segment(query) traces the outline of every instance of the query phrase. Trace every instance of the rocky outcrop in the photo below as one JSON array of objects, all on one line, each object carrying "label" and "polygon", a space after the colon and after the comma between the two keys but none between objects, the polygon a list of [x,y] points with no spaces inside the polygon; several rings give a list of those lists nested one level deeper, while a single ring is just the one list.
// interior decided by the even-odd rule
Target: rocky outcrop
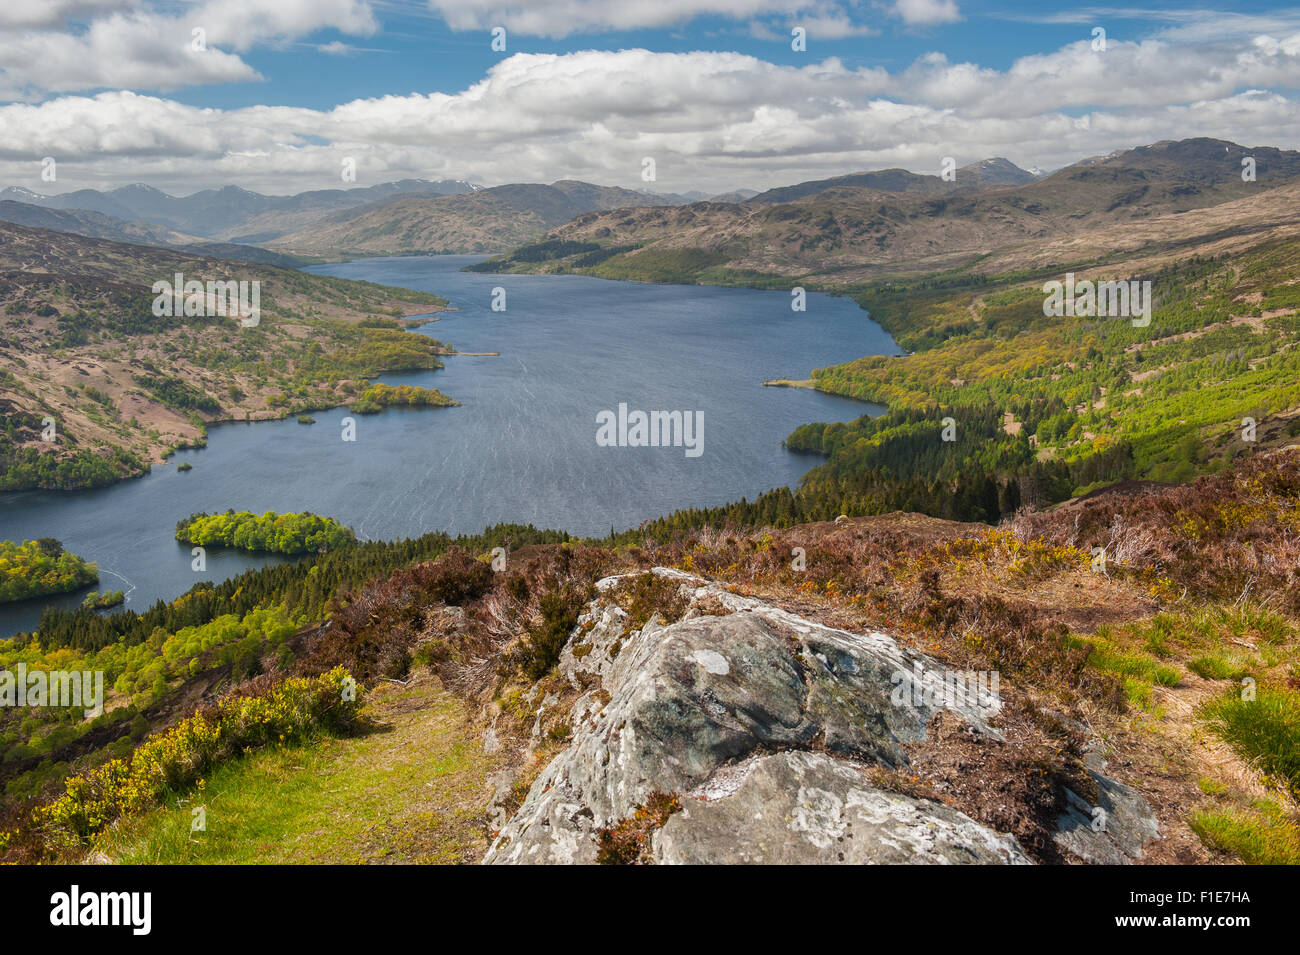
[{"label": "rocky outcrop", "polygon": [[[949,806],[873,785],[869,768],[907,766],[907,745],[926,741],[929,720],[943,710],[958,719],[971,736],[999,746],[1003,736],[991,723],[1001,706],[996,685],[955,679],[934,661],[906,649],[884,632],[852,633],[821,625],[754,599],[736,595],[682,572],[660,568],[654,573],[677,580],[689,603],[684,618],[666,625],[656,617],[632,632],[625,612],[613,602],[597,598],[577,626],[561,658],[560,673],[579,694],[572,707],[572,743],[547,766],[487,852],[488,863],[588,863],[596,861],[598,832],[630,817],[655,793],[677,793],[683,808],[651,837],[650,853],[657,862],[872,863],[1030,863],[1014,836],[996,832]],[[609,577],[596,586],[607,593],[620,581]],[[1091,815],[1079,846],[1095,835]],[[1102,834],[1093,854],[1114,845]]]},{"label": "rocky outcrop", "polygon": [[682,812],[672,816],[653,839],[653,857],[662,864],[820,864],[825,863],[860,864],[1028,864],[1028,860],[1013,836],[997,834],[960,813],[934,802],[885,791],[868,785],[860,768],[819,753],[791,751],[761,757],[738,769],[735,790],[713,790],[712,796],[686,800]]}]

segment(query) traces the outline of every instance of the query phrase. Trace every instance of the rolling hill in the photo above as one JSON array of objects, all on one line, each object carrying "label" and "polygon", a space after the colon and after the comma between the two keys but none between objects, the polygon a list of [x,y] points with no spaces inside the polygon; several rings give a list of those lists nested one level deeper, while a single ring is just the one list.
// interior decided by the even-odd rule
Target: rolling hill
[{"label": "rolling hill", "polygon": [[139,183],[104,192],[87,189],[49,196],[14,187],[0,191],[0,200],[11,200],[50,210],[71,210],[91,212],[121,220],[139,220],[207,239],[253,243],[289,232],[315,220],[349,208],[388,201],[408,195],[470,193],[477,187],[459,180],[432,181],[409,179],[352,189],[315,190],[287,196],[269,196],[232,186],[201,191],[185,197],[175,197],[150,186]]},{"label": "rolling hill", "polygon": [[940,176],[918,174],[899,168],[851,174],[822,180],[809,181],[760,193],[746,201],[768,203],[790,202],[838,188],[863,188],[889,192],[910,193],[922,195],[944,195],[1006,185],[1021,185],[1034,181],[1036,176],[1001,157],[988,159],[956,169],[953,180],[946,180]]},{"label": "rolling hill", "polygon": [[94,238],[147,246],[172,248],[203,256],[291,268],[304,264],[301,259],[252,246],[234,243],[212,242],[162,226],[138,220],[126,221],[101,213],[84,210],[44,208],[30,203],[0,199],[0,221]]},{"label": "rolling hill", "polygon": [[[176,448],[202,444],[209,422],[263,419],[348,403],[362,394],[362,381],[384,370],[437,368],[442,347],[436,339],[407,332],[396,318],[439,311],[446,303],[439,296],[274,267],[122,243],[6,223],[0,225],[0,489],[68,488],[100,485],[144,472]],[[234,315],[155,315],[153,285],[180,272],[186,280],[259,282],[260,322],[247,328]],[[43,430],[53,420],[53,440],[43,440]]]},{"label": "rolling hill", "polygon": [[551,184],[512,184],[478,190],[471,194],[404,198],[378,206],[372,205],[338,214],[267,243],[272,249],[293,254],[317,256],[381,255],[493,252],[528,242],[584,213],[635,207],[666,207],[674,203],[672,198],[564,179]]},{"label": "rolling hill", "polygon": [[[1212,231],[1293,219],[1287,204],[1265,196],[1300,180],[1300,153],[1261,147],[1250,149],[1220,140],[1198,139],[1161,143],[1083,161],[1024,184],[934,194],[943,181],[894,170],[843,179],[878,187],[827,180],[771,191],[742,204],[698,203],[686,206],[587,213],[547,233],[545,239],[577,252],[569,255],[540,257],[528,251],[485,264],[486,269],[502,271],[578,271],[650,281],[709,281],[729,274],[777,276],[818,275],[834,281],[854,281],[896,270],[914,274],[971,266],[991,255],[1011,269],[1020,261],[1041,260],[1045,244],[1082,258],[1102,253],[1159,218],[1162,227],[1151,240],[1166,243],[1187,238],[1179,217],[1232,204],[1231,222],[1208,215],[1192,216],[1187,222]],[[1242,181],[1243,157],[1256,159],[1256,181]],[[989,177],[1001,179],[1001,167],[992,166]]]}]

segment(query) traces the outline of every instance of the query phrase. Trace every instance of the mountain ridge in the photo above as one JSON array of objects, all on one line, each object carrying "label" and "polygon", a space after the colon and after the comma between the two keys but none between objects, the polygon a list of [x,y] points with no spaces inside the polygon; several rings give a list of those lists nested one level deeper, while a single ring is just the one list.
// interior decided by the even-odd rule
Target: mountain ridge
[{"label": "mountain ridge", "polygon": [[[586,258],[579,265],[577,256],[504,256],[484,268],[499,271],[584,271],[608,277],[632,277],[644,281],[691,281],[708,270],[775,276],[823,274],[846,282],[891,268],[920,273],[969,265],[989,256],[1033,256],[1046,240],[1061,245],[1081,237],[1102,254],[1108,229],[1118,237],[1146,221],[1232,205],[1237,219],[1215,228],[1242,228],[1285,218],[1285,210],[1268,208],[1267,192],[1300,182],[1300,152],[1264,147],[1247,148],[1221,140],[1196,139],[1146,146],[1085,160],[1024,184],[935,194],[937,180],[890,172],[890,182],[926,191],[902,192],[816,181],[804,194],[787,202],[699,203],[681,207],[586,213],[546,233],[545,242],[579,244]],[[1243,181],[1243,158],[1254,157],[1256,180]]]}]

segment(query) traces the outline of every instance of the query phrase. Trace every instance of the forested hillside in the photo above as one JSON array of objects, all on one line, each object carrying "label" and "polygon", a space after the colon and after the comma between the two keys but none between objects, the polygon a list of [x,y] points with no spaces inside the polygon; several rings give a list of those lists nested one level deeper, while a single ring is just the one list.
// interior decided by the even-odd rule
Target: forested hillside
[{"label": "forested hillside", "polygon": [[[0,490],[91,488],[141,474],[178,448],[203,445],[209,423],[234,420],[260,420],[342,405],[360,397],[374,376],[384,371],[438,369],[443,346],[437,339],[407,331],[398,318],[444,309],[446,301],[435,295],[242,262],[235,262],[0,223]],[[156,314],[153,282],[172,283],[177,272],[187,281],[240,281],[259,284],[260,316],[251,326],[238,316],[197,313]]]}]

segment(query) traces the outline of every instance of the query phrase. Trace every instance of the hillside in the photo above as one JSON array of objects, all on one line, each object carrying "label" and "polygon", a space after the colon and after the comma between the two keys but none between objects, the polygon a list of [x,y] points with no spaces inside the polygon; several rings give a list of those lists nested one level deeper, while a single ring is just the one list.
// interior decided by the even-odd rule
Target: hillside
[{"label": "hillside", "polygon": [[569,180],[546,184],[514,184],[482,189],[468,195],[408,198],[339,214],[268,243],[273,249],[300,255],[326,256],[383,255],[495,252],[528,242],[585,212],[657,205],[671,205],[672,199],[614,187],[605,187]]},{"label": "hillside", "polygon": [[[407,332],[393,317],[434,312],[446,304],[438,296],[275,268],[6,224],[0,226],[0,490],[96,486],[142,473],[178,447],[202,444],[208,424],[219,421],[264,419],[344,404],[361,396],[364,380],[384,370],[439,368],[440,342]],[[245,328],[238,317],[155,316],[153,283],[173,280],[177,272],[190,280],[260,282],[260,323]]]},{"label": "hillside", "polygon": [[[649,281],[726,281],[728,275],[814,277],[845,284],[894,271],[916,274],[959,268],[983,269],[984,258],[995,254],[1011,270],[1041,256],[1043,243],[1084,243],[1083,256],[1104,254],[1131,229],[1143,229],[1154,219],[1208,209],[1238,200],[1237,217],[1214,228],[1247,228],[1294,217],[1288,204],[1265,198],[1268,191],[1292,184],[1300,177],[1300,153],[1261,147],[1249,149],[1219,140],[1202,139],[1158,144],[1081,162],[1023,185],[932,194],[946,185],[940,179],[896,171],[846,178],[890,185],[894,191],[828,180],[792,188],[793,201],[759,202],[760,197],[740,205],[708,203],[614,213],[591,212],[547,233],[546,240],[585,244],[611,252],[576,263],[572,257],[501,259],[497,270],[545,271],[570,270]],[[1248,154],[1257,160],[1257,181],[1243,183],[1241,159]]]},{"label": "hillside", "polygon": [[[531,528],[498,527],[471,538],[369,543],[246,575],[141,615],[51,616],[38,643],[0,645],[5,665],[49,663],[105,668],[114,682],[104,716],[78,724],[51,713],[18,735],[0,765],[5,787],[0,855],[8,861],[253,861],[257,845],[281,860],[430,861],[661,863],[686,862],[947,862],[965,864],[1134,864],[1298,861],[1295,671],[1300,660],[1295,543],[1297,451],[1250,455],[1222,474],[1182,486],[1121,487],[992,528],[901,513],[772,526],[696,518],[689,530],[637,530],[614,540],[577,542]],[[239,713],[262,713],[284,740],[248,738]],[[345,673],[360,683],[357,706],[327,706]],[[216,735],[206,751],[189,715],[199,710]],[[509,550],[508,564],[494,572],[487,561],[496,546]],[[160,789],[143,775],[148,767],[176,781]],[[196,833],[188,823],[200,805],[208,824]]]},{"label": "hillside", "polygon": [[100,238],[143,245],[166,246],[177,246],[199,241],[198,237],[142,221],[127,221],[89,210],[60,210],[12,200],[0,200],[0,221],[37,228],[73,233],[92,238]]},{"label": "hillside", "polygon": [[940,176],[919,174],[896,168],[878,171],[852,174],[776,188],[757,194],[746,201],[768,203],[790,202],[838,188],[863,188],[886,192],[912,193],[931,196],[973,191],[1001,185],[1021,185],[1034,181],[1034,175],[1001,157],[984,160],[955,169],[952,180],[946,180]]},{"label": "hillside", "polygon": [[[95,213],[116,219],[149,223],[210,239],[251,243],[277,236],[344,209],[375,203],[382,203],[405,195],[469,193],[476,187],[461,181],[399,180],[365,188],[315,190],[287,196],[268,196],[234,186],[204,190],[181,198],[140,183],[105,191],[83,189],[52,196],[12,187],[0,191],[0,200],[12,200],[47,210],[66,210]],[[36,222],[22,224],[44,225]]]},{"label": "hillside", "polygon": [[0,200],[0,221],[37,228],[70,233],[87,237],[155,247],[170,247],[198,255],[291,268],[304,264],[304,260],[248,245],[233,243],[207,242],[198,237],[139,220],[126,221],[96,212],[81,210],[60,210],[12,200]]}]

